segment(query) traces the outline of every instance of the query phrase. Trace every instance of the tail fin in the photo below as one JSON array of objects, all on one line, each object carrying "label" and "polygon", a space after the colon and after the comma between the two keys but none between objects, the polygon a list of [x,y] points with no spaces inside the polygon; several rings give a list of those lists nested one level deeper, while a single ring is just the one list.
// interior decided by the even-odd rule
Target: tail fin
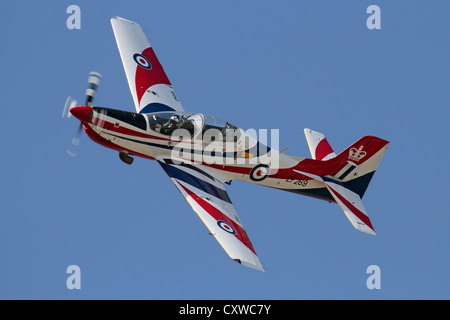
[{"label": "tail fin", "polygon": [[375,232],[361,200],[385,151],[389,143],[388,141],[372,136],[365,136],[340,153],[335,157],[326,161],[317,161],[311,160],[300,163],[296,171],[313,179],[323,182],[331,195],[340,206],[354,227],[358,230],[365,233],[374,235]]},{"label": "tail fin", "polygon": [[386,150],[389,143],[388,141],[372,136],[367,136],[362,138],[343,151],[333,159],[329,161],[336,161],[334,172],[334,174],[330,174],[330,177],[338,181],[344,186],[357,194],[362,198]]}]

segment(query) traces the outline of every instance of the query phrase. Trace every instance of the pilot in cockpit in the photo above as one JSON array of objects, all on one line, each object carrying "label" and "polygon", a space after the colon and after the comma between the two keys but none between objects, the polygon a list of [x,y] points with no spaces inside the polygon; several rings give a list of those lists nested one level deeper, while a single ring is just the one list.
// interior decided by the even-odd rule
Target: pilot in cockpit
[{"label": "pilot in cockpit", "polygon": [[181,119],[179,115],[175,114],[173,115],[172,115],[168,121],[162,125],[160,133],[168,135],[171,135],[174,130],[178,128],[181,122]]}]

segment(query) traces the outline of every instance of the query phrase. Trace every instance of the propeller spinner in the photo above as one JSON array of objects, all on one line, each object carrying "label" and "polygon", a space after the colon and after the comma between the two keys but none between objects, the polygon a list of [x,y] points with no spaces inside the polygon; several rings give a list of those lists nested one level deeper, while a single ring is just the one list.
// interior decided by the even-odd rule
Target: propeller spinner
[{"label": "propeller spinner", "polygon": [[[85,106],[90,107],[98,89],[101,79],[101,74],[97,72],[92,71],[89,75],[88,82],[88,86],[86,90],[86,97]],[[77,150],[80,143],[80,139],[82,134],[83,126],[81,121],[72,139],[71,146],[66,150],[69,155],[74,157],[77,156]],[[66,101],[62,114],[62,118],[70,118],[71,114],[70,110],[77,105],[77,101],[73,99],[73,98],[69,96]]]}]

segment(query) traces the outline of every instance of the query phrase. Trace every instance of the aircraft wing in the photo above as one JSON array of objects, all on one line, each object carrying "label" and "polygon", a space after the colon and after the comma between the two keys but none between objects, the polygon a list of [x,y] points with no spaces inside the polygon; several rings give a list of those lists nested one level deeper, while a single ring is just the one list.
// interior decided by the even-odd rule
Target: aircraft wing
[{"label": "aircraft wing", "polygon": [[175,93],[169,80],[163,68],[159,62],[142,28],[137,23],[118,17],[110,19],[129,85],[135,105],[136,111],[140,113],[156,112],[161,111],[183,111],[183,108]]},{"label": "aircraft wing", "polygon": [[264,270],[247,235],[222,182],[208,172],[203,167],[190,163],[176,163],[169,159],[159,159],[159,163],[188,202],[212,234],[231,258],[242,265],[262,271]]}]

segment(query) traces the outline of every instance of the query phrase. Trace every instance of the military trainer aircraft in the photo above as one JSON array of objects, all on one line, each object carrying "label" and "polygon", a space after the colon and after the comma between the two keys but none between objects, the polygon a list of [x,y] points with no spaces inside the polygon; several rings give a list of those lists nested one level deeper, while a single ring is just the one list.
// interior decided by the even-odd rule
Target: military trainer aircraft
[{"label": "military trainer aircraft", "polygon": [[117,17],[110,19],[135,106],[136,112],[93,106],[92,102],[100,82],[100,73],[90,72],[85,104],[79,106],[69,96],[62,116],[72,115],[81,121],[79,131],[72,144],[77,144],[83,130],[94,142],[118,152],[121,160],[131,165],[135,156],[157,161],[190,205],[230,257],[235,261],[245,266],[264,271],[263,267],[225,188],[233,180],[239,180],[325,200],[339,205],[354,227],[363,233],[375,235],[374,229],[361,200],[387,147],[389,142],[373,136],[363,137],[338,154],[334,152],[324,135],[306,128],[305,133],[313,159],[291,156],[261,143],[255,136],[226,121],[199,113],[185,111],[145,34],[139,25],[123,18]]}]

